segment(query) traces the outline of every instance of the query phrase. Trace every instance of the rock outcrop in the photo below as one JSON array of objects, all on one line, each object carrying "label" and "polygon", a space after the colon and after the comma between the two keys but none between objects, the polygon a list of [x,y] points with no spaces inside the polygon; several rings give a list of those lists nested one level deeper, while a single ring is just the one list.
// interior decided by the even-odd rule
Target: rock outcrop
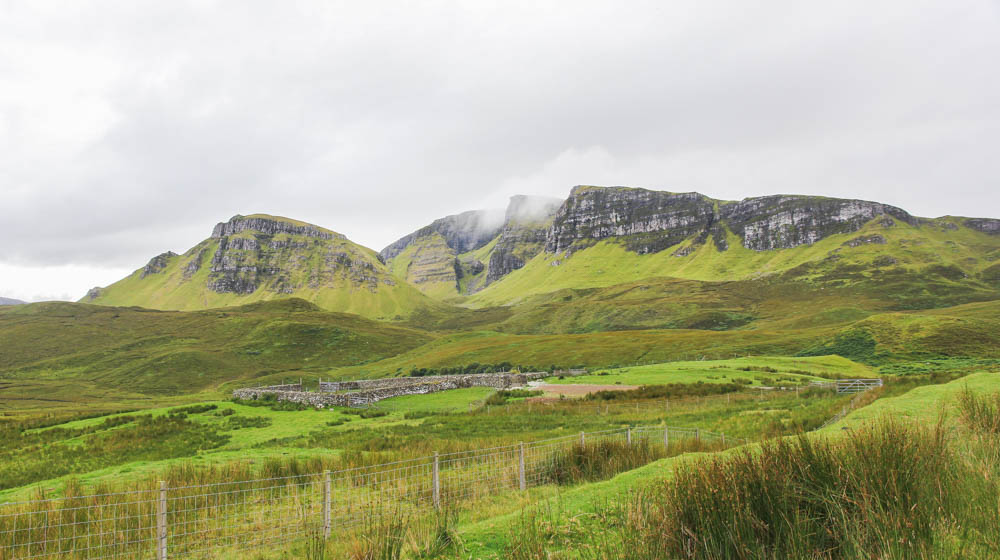
[{"label": "rock outcrop", "polygon": [[493,250],[490,255],[484,286],[496,281],[513,271],[523,267],[525,263],[543,250],[553,216],[562,204],[563,200],[550,198],[518,195],[511,198],[505,215],[504,224]]},{"label": "rock outcrop", "polygon": [[693,235],[709,234],[717,220],[714,201],[698,193],[673,193],[621,187],[608,188],[579,186],[572,190],[570,196],[555,214],[545,245],[545,250],[550,253],[570,251],[591,241],[609,238],[623,238],[628,249],[641,253],[658,252],[676,244]]},{"label": "rock outcrop", "polygon": [[143,269],[140,275],[140,278],[144,278],[152,274],[156,274],[162,272],[167,266],[171,258],[179,256],[171,251],[169,251],[152,258]]},{"label": "rock outcrop", "polygon": [[548,253],[570,252],[600,239],[618,238],[627,249],[639,253],[655,253],[690,239],[691,245],[674,250],[674,256],[685,256],[693,252],[692,248],[712,238],[719,250],[728,250],[727,230],[739,236],[744,247],[757,251],[784,249],[812,243],[831,235],[856,231],[873,218],[883,216],[886,227],[891,227],[894,219],[915,225],[918,221],[902,209],[880,203],[857,200],[785,195],[750,198],[737,202],[718,201],[697,193],[673,193],[621,187],[602,188],[581,186],[573,189],[569,198],[557,212],[544,247]]},{"label": "rock outcrop", "polygon": [[220,238],[233,235],[247,231],[268,235],[276,235],[282,233],[293,235],[323,239],[344,239],[343,235],[308,224],[300,224],[287,220],[280,220],[267,217],[251,216],[247,217],[238,215],[232,218],[227,222],[223,222],[216,225],[212,233],[212,238]]},{"label": "rock outcrop", "polygon": [[[454,294],[475,292],[523,265],[543,249],[551,217],[562,202],[561,199],[518,195],[511,198],[505,211],[479,210],[442,218],[400,239],[383,249],[379,254],[382,261],[391,264],[397,259],[406,259],[405,267],[392,266],[398,275],[425,291],[446,289]],[[495,244],[482,260],[467,254],[491,244]],[[455,288],[441,289],[445,285]]]},{"label": "rock outcrop", "polygon": [[320,227],[280,217],[258,214],[247,216],[237,216],[214,227],[212,235],[180,255],[168,252],[151,259],[146,266],[113,285],[90,291],[83,301],[100,304],[188,310],[227,306],[296,295],[327,310],[361,314],[369,318],[398,320],[433,303],[411,285],[397,281],[373,251],[353,243],[340,234]]},{"label": "rock outcrop", "polygon": [[965,220],[965,225],[970,228],[989,234],[1000,234],[1000,219],[984,218],[970,218]]},{"label": "rock outcrop", "polygon": [[[342,235],[310,225],[303,225],[267,218],[236,216],[228,222],[217,224],[211,236],[219,242],[212,258],[207,288],[217,293],[251,294],[263,287],[277,294],[291,294],[303,287],[314,289],[321,287],[336,276],[346,277],[353,285],[376,291],[379,277],[370,258],[360,253],[348,250],[341,244],[327,244],[322,241],[345,240]],[[302,267],[311,259],[315,265],[315,252],[320,254],[319,266],[312,269],[306,281],[297,280],[293,269]],[[194,258],[185,269],[186,275],[194,265],[200,259]]]},{"label": "rock outcrop", "polygon": [[879,203],[860,200],[805,196],[777,195],[744,199],[743,201],[721,205],[721,217],[727,227],[742,238],[744,247],[757,251],[792,248],[801,245],[813,243],[831,235],[857,231],[867,222],[879,216],[888,216],[907,223],[916,224],[917,220],[902,209]]},{"label": "rock outcrop", "polygon": [[485,245],[498,235],[503,225],[504,214],[501,209],[469,211],[435,220],[429,225],[399,239],[380,251],[379,256],[386,263],[401,253],[417,239],[438,234],[443,238],[445,245],[452,249],[456,255],[477,249]]}]

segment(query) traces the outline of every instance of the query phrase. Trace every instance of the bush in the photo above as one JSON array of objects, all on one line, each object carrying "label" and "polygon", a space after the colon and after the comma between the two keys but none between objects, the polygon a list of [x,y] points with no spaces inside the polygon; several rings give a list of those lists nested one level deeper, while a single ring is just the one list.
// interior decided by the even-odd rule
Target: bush
[{"label": "bush", "polygon": [[272,422],[271,418],[261,417],[229,416],[223,424],[223,430],[234,430],[246,428],[261,428],[270,426]]},{"label": "bush", "polygon": [[371,408],[351,408],[341,411],[346,414],[356,415],[363,419],[383,417],[389,415],[388,411]]},{"label": "bush", "polygon": [[197,414],[214,410],[218,408],[216,404],[198,404],[178,408],[168,411],[168,414],[176,415]]}]

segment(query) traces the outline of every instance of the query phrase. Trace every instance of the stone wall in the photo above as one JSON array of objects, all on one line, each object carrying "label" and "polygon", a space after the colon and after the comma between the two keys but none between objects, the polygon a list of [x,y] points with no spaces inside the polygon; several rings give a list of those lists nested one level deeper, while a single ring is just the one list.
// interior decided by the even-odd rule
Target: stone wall
[{"label": "stone wall", "polygon": [[460,388],[478,386],[484,386],[499,389],[505,389],[516,386],[524,386],[527,382],[554,375],[547,372],[524,372],[526,373],[472,374],[414,377],[402,377],[378,379],[335,382],[320,382],[320,392],[329,392],[390,389],[445,382],[457,384]]},{"label": "stone wall", "polygon": [[566,372],[536,372],[493,374],[477,374],[396,378],[335,382],[319,382],[319,392],[304,391],[301,384],[294,384],[238,389],[233,392],[233,398],[244,400],[256,400],[267,395],[274,395],[277,400],[300,403],[319,408],[331,406],[363,406],[392,397],[415,394],[424,394],[448,390],[480,386],[501,389],[523,386],[532,381],[555,375],[582,375],[586,370],[571,370]]}]

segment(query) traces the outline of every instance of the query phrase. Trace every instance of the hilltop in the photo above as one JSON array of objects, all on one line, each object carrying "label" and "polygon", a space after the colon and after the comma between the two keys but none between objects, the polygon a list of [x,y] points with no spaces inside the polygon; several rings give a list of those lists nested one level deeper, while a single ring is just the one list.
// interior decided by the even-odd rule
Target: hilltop
[{"label": "hilltop", "polygon": [[21,305],[27,303],[17,299],[10,298],[0,297],[0,305]]},{"label": "hilltop", "polygon": [[191,310],[237,305],[293,296],[313,302],[324,310],[353,313],[370,318],[388,320],[405,318],[421,307],[433,307],[435,303],[410,285],[395,278],[372,250],[353,243],[340,233],[292,219],[261,214],[235,217],[215,226],[210,237],[181,254],[168,252],[155,256],[143,267],[108,287],[92,289],[81,301],[96,304],[118,306],[140,306],[154,309]]}]

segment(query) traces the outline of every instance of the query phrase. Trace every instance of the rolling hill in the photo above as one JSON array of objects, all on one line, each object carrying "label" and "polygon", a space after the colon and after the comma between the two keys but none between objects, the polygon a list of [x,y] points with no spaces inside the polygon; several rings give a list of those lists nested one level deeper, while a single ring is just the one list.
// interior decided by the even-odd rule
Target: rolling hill
[{"label": "rolling hill", "polygon": [[422,307],[433,307],[437,304],[412,286],[395,278],[372,251],[350,241],[341,234],[303,222],[260,214],[236,217],[215,227],[211,236],[182,254],[167,252],[154,257],[142,268],[108,287],[92,289],[81,301],[100,305],[133,306],[169,310],[195,310],[237,305],[280,298],[297,297],[314,303],[324,310],[351,313],[374,319],[403,319]]}]

